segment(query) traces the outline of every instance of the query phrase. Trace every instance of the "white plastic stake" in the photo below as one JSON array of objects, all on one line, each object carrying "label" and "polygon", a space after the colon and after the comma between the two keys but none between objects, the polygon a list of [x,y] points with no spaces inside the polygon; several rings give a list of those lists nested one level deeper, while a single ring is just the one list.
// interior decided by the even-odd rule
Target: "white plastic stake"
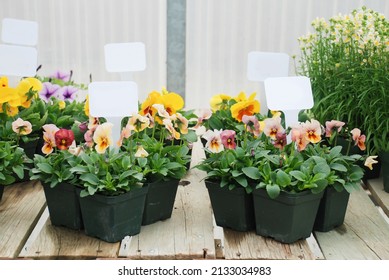
[{"label": "white plastic stake", "polygon": [[[304,76],[299,76],[295,77],[289,77],[269,78],[264,81],[267,103],[270,110],[284,111],[285,119],[285,124],[286,128],[298,123],[298,115],[301,110],[305,109],[309,109],[313,107],[313,98],[311,84],[309,78]],[[290,141],[290,135],[288,135],[288,144]]]},{"label": "white plastic stake", "polygon": [[107,119],[107,121],[113,124],[112,137],[116,147],[118,141],[120,137],[121,129],[121,122],[123,117],[130,116],[138,112],[138,88],[136,83],[131,81],[118,81],[114,82],[93,82],[88,85],[89,98],[90,114],[95,117],[103,117]]},{"label": "white plastic stake", "polygon": [[23,77],[33,76],[36,74],[37,64],[37,50],[32,47],[21,46],[5,45],[0,45],[0,74],[3,75]]},{"label": "white plastic stake", "polygon": [[140,71],[144,71],[146,67],[145,45],[140,42],[135,42],[133,43],[119,43],[107,44],[104,46],[106,70],[109,72],[117,72],[121,74],[121,80],[132,80],[132,72]]},{"label": "white plastic stake", "polygon": [[259,97],[261,106],[261,114],[267,114],[268,108],[266,97],[266,95],[263,91],[264,87],[263,83],[265,79],[273,77],[287,77],[289,73],[289,56],[284,53],[260,52],[252,51],[254,52],[249,52],[248,57],[247,72],[248,80],[252,81],[256,81],[260,82],[260,93]]},{"label": "white plastic stake", "polygon": [[33,76],[36,74],[37,64],[37,50],[33,46],[37,45],[38,37],[38,23],[31,21],[21,20],[8,18],[4,18],[2,21],[1,40],[5,43],[0,45],[0,75],[16,76],[20,77],[27,76]]},{"label": "white plastic stake", "polygon": [[4,18],[2,21],[2,41],[5,43],[18,45],[31,46],[36,46],[38,41],[38,23],[33,21],[22,20],[9,18]]}]

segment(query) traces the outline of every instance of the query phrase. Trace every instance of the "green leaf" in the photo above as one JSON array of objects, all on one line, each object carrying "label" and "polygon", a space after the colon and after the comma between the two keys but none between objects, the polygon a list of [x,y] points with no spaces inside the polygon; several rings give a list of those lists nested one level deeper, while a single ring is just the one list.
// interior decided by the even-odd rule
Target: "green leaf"
[{"label": "green leaf", "polygon": [[278,185],[282,187],[286,187],[286,186],[290,185],[291,181],[291,180],[290,176],[286,173],[283,171],[281,170],[277,172],[277,177],[276,181]]},{"label": "green leaf", "polygon": [[236,170],[232,170],[231,175],[236,178],[237,176],[238,178],[241,174],[242,176],[242,174],[243,173]]},{"label": "green leaf", "polygon": [[266,184],[266,189],[267,193],[271,199],[274,199],[279,196],[280,192],[280,187],[278,185],[274,184],[268,184],[267,186]]},{"label": "green leaf", "polygon": [[147,162],[147,158],[137,158],[138,163],[141,168],[142,166],[142,168],[146,166]]},{"label": "green leaf", "polygon": [[259,168],[251,167],[244,167],[243,169],[242,167],[242,172],[248,177],[254,180],[259,180],[261,177],[260,173],[258,169]]},{"label": "green leaf", "polygon": [[37,166],[41,171],[48,174],[52,174],[53,173],[53,169],[52,166],[47,163],[38,163]]},{"label": "green leaf", "polygon": [[306,181],[307,179],[307,177],[303,172],[296,170],[292,171],[289,174],[293,176],[296,179],[300,181]]},{"label": "green leaf", "polygon": [[13,166],[12,169],[19,178],[22,179],[24,178],[24,170],[22,166]]},{"label": "green leaf", "polygon": [[99,179],[95,174],[87,173],[86,174],[82,174],[80,177],[81,180],[89,183],[93,185],[98,185],[99,183]]},{"label": "green leaf", "polygon": [[234,178],[240,185],[246,188],[248,185],[247,179],[243,176],[239,176],[239,177]]},{"label": "green leaf", "polygon": [[127,170],[131,165],[131,158],[128,156],[127,156],[123,158],[122,161],[122,167],[125,169],[123,170]]},{"label": "green leaf", "polygon": [[341,154],[342,146],[336,146],[334,147],[330,150],[330,154],[329,154],[331,158],[333,158],[337,157]]},{"label": "green leaf", "polygon": [[89,171],[88,167],[84,166],[76,166],[74,167],[73,167],[69,170],[72,172],[81,174],[85,173]]},{"label": "green leaf", "polygon": [[347,168],[343,165],[338,163],[331,163],[330,166],[331,169],[342,172],[347,172]]},{"label": "green leaf", "polygon": [[326,174],[328,175],[331,171],[331,170],[327,163],[321,163],[317,164],[313,169],[313,172],[316,174],[321,173]]}]

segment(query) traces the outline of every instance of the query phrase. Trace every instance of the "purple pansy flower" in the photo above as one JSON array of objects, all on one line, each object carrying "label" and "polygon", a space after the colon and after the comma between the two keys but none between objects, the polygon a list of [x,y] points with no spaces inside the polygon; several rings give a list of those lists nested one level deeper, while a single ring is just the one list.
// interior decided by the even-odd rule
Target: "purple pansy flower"
[{"label": "purple pansy flower", "polygon": [[76,97],[76,93],[78,90],[78,89],[72,86],[63,86],[58,92],[58,98],[65,101],[73,101]]},{"label": "purple pansy flower", "polygon": [[49,82],[45,82],[41,85],[43,86],[42,89],[39,94],[41,98],[42,99],[46,102],[48,102],[52,96],[57,97],[58,91],[60,88],[60,86],[56,84],[53,84]]},{"label": "purple pansy flower", "polygon": [[69,81],[70,76],[70,72],[68,73],[64,72],[57,70],[59,71],[57,71],[50,77],[60,80],[65,81]]}]

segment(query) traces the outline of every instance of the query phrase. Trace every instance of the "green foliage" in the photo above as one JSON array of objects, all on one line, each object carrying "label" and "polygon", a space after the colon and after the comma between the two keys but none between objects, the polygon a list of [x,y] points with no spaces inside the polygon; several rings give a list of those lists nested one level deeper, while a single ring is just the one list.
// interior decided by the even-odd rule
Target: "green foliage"
[{"label": "green foliage", "polygon": [[[84,102],[72,101],[73,102],[68,101],[64,101],[54,98],[52,98],[48,104],[46,104],[48,115],[46,123],[54,124],[58,127],[67,128],[71,128],[75,124],[79,124],[82,122],[86,122],[88,119],[84,112]],[[60,102],[64,102],[64,108],[60,107]]]},{"label": "green foliage", "polygon": [[93,152],[81,153],[79,157],[80,161],[78,164],[70,168],[70,172],[76,174],[79,178],[80,186],[81,184],[84,188],[81,193],[81,197],[97,193],[101,193],[107,195],[116,195],[127,192],[135,188],[140,188],[144,179],[143,171],[140,165],[132,161],[130,155],[122,152],[116,154],[113,149],[104,154],[100,154]]},{"label": "green foliage", "polygon": [[132,155],[136,153],[139,144],[148,152],[148,156],[143,158],[134,158],[137,164],[143,169],[143,173],[146,181],[153,182],[164,180],[179,179],[183,178],[187,171],[187,166],[189,165],[190,161],[189,149],[187,145],[183,145],[179,140],[178,143],[171,142],[167,146],[167,144],[149,136],[143,133],[142,138],[139,138],[135,141],[129,141],[123,146],[123,150]]},{"label": "green foliage", "polygon": [[312,110],[317,119],[322,122],[333,119],[345,121],[351,129],[358,126],[367,137],[367,148],[369,155],[382,151],[389,151],[389,78],[388,74],[389,68],[389,21],[381,14],[364,7],[353,11],[348,15],[332,17],[327,23],[324,19],[316,19],[312,24],[314,30],[312,34],[299,38],[301,52],[298,73],[310,77],[314,96],[314,106]]},{"label": "green foliage", "polygon": [[23,149],[19,147],[14,143],[6,141],[0,141],[0,185],[5,185],[3,186],[9,185],[15,182],[17,178],[22,179],[24,178],[25,172],[24,172],[27,168],[25,164],[31,162],[26,156]]},{"label": "green foliage", "polygon": [[260,138],[243,141],[234,149],[225,149],[218,153],[212,153],[206,150],[206,158],[195,167],[206,172],[206,179],[220,182],[220,187],[227,187],[231,189],[242,187],[249,193],[256,188],[265,188],[270,198],[275,198],[282,192],[296,193],[308,190],[314,193],[320,193],[327,187],[333,186],[338,191],[345,189],[349,192],[360,187],[360,181],[363,175],[363,170],[358,164],[364,157],[360,155],[343,155],[341,146],[329,147],[323,142],[308,145],[302,152],[297,150],[293,141],[280,149],[274,146],[271,139],[262,134]]},{"label": "green foliage", "polygon": [[52,188],[63,182],[69,183],[75,185],[79,185],[80,183],[79,179],[71,169],[73,167],[77,167],[81,162],[81,158],[80,158],[66,151],[59,150],[45,157],[37,154],[36,153],[33,160],[34,162],[34,167],[30,171],[30,180],[39,180],[43,183],[49,184]]}]

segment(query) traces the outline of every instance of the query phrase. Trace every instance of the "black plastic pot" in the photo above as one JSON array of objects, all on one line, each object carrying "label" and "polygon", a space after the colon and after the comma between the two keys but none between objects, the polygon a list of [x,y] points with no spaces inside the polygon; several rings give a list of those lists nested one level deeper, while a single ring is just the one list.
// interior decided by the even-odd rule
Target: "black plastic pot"
[{"label": "black plastic pot", "polygon": [[1,202],[4,190],[4,186],[0,185],[0,200]]},{"label": "black plastic pot", "polygon": [[219,182],[205,181],[215,218],[216,224],[219,226],[243,232],[249,231],[255,229],[255,225],[254,210],[252,194],[247,194],[246,190],[242,188],[236,188],[230,191],[227,187],[221,188]]},{"label": "black plastic pot", "polygon": [[33,159],[36,152],[37,147],[39,139],[36,140],[28,142],[20,142],[19,145],[22,149],[23,148],[25,153],[28,158]]},{"label": "black plastic pot", "polygon": [[331,230],[343,224],[346,212],[350,194],[344,189],[340,192],[336,191],[333,187],[327,187],[324,192],[323,196],[320,202],[319,208],[317,213],[314,226],[314,230],[322,232],[326,232]]},{"label": "black plastic pot", "polygon": [[[86,235],[98,238],[104,241],[113,243],[120,241],[126,236],[132,236],[140,233],[146,195],[148,190],[148,185],[141,188],[132,190],[126,193],[115,196],[110,196],[99,194],[97,194],[80,198],[81,211]],[[80,194],[81,190],[77,189],[78,194]]]},{"label": "black plastic pot", "polygon": [[148,191],[145,202],[145,205],[142,222],[142,225],[148,225],[160,221],[168,219],[171,217],[176,195],[179,182],[178,179],[171,179],[173,180],[156,182],[147,184],[149,188]]},{"label": "black plastic pot", "polygon": [[72,229],[78,230],[83,228],[83,224],[78,196],[76,192],[76,187],[70,184],[66,183],[61,183],[52,189],[49,184],[43,184],[44,191],[45,195],[50,216],[51,223],[56,226],[63,226]]},{"label": "black plastic pot", "polygon": [[261,236],[274,238],[274,239],[283,243],[292,243],[298,240],[307,238],[311,234],[319,205],[323,192],[317,194],[313,194],[309,191],[305,191],[300,193],[291,193],[281,192],[277,198],[271,199],[268,195],[265,189],[258,189],[253,191],[256,227],[256,233]]},{"label": "black plastic pot", "polygon": [[380,157],[381,160],[382,174],[384,189],[384,191],[389,193],[389,152],[381,152],[379,157]]}]

